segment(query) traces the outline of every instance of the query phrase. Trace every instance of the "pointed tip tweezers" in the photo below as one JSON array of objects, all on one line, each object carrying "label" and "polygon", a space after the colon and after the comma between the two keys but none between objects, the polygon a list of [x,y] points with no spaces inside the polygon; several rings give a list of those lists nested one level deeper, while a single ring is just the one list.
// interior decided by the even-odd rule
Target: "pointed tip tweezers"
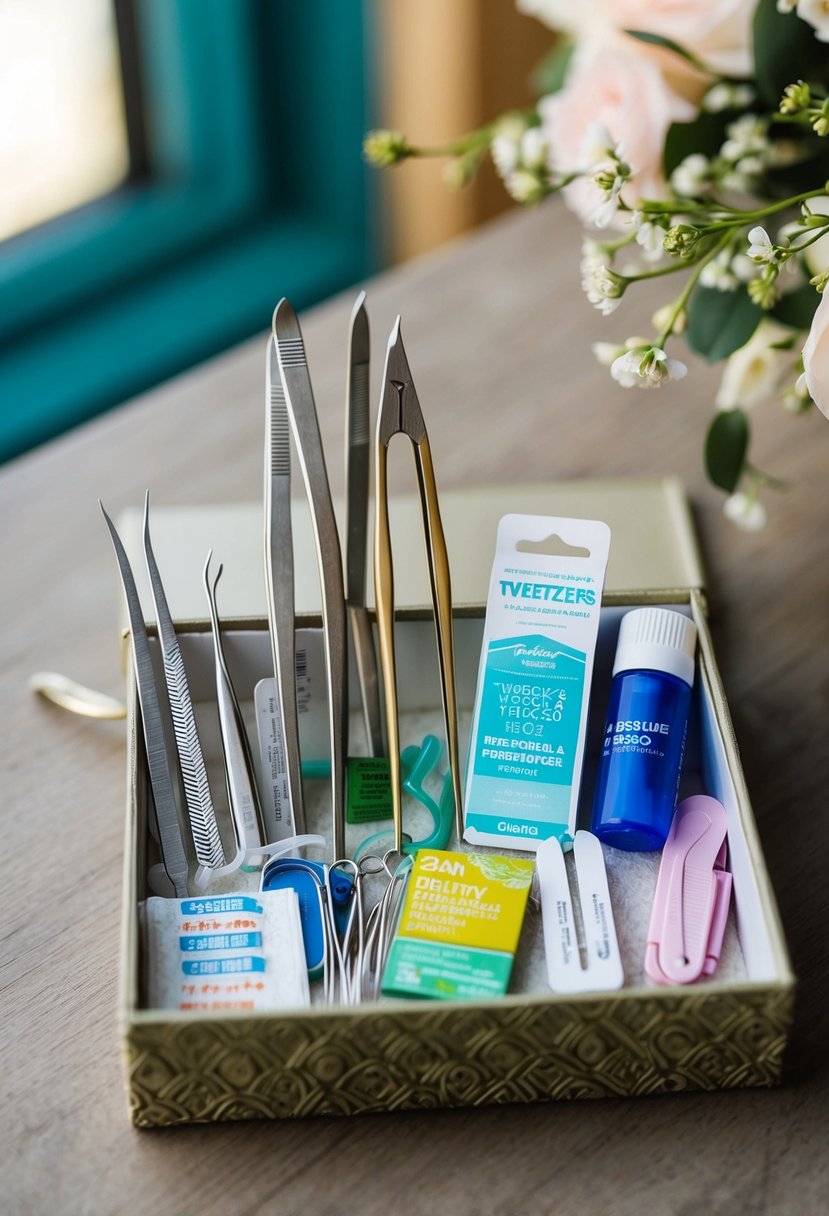
[{"label": "pointed tip tweezers", "polygon": [[183,843],[174,786],[172,758],[168,753],[164,732],[160,704],[144,618],[134,577],[123,543],[110,517],[99,499],[99,505],[111,537],[118,565],[129,616],[131,648],[145,740],[150,781],[158,826],[159,840],[164,868],[173,885],[176,898],[188,897],[188,865]]},{"label": "pointed tip tweezers", "polygon": [[434,612],[437,650],[446,734],[455,803],[456,830],[460,841],[463,830],[463,817],[454,668],[451,583],[448,557],[441,520],[435,477],[427,432],[402,340],[398,316],[389,339],[378,420],[376,452],[375,575],[376,611],[385,696],[388,748],[397,852],[402,851],[402,803],[394,637],[394,579],[388,508],[387,459],[389,441],[397,434],[404,434],[410,439],[414,452]]},{"label": "pointed tip tweezers", "polygon": [[198,863],[208,869],[217,869],[224,864],[224,853],[213,804],[185,669],[178,641],[160,575],[152,549],[149,526],[149,492],[145,497],[143,531],[144,550],[158,625],[164,673],[167,686],[175,736],[185,791],[185,799]]}]

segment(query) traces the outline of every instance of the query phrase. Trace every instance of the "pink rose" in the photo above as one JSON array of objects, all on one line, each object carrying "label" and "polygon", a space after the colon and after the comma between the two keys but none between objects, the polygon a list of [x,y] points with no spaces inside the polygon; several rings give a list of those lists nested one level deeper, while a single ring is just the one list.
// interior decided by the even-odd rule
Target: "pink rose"
[{"label": "pink rose", "polygon": [[604,0],[607,17],[621,30],[628,29],[647,31],[670,39],[697,56],[706,64],[726,75],[747,76],[752,72],[751,40],[752,20],[757,0]]},{"label": "pink rose", "polygon": [[[671,39],[723,74],[745,76],[752,74],[751,26],[756,0],[581,0],[518,0],[519,9],[557,30],[564,30],[580,41],[605,39],[627,29],[646,31]],[[687,75],[689,68],[676,55],[639,42],[640,53],[656,56],[668,72],[675,70]]]},{"label": "pink rose", "polygon": [[[559,171],[589,170],[595,163],[594,145],[597,125],[606,128],[615,144],[621,144],[624,158],[634,173],[623,192],[626,203],[633,204],[637,198],[663,196],[666,188],[661,165],[667,128],[675,121],[690,121],[696,108],[670,88],[653,59],[637,53],[633,40],[616,40],[586,44],[576,49],[564,88],[558,93],[542,99],[539,106],[544,131],[551,150],[552,168]],[[601,194],[590,176],[572,183],[564,192],[569,206],[589,223],[601,201]]]},{"label": "pink rose", "polygon": [[807,340],[803,348],[803,356],[806,384],[812,398],[817,406],[825,416],[829,417],[829,290],[823,292],[819,306],[815,313]]}]

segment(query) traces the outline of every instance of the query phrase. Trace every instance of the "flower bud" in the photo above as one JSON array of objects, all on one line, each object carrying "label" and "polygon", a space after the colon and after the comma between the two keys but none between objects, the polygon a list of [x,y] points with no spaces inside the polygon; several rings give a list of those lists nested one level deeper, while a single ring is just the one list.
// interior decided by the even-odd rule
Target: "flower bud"
[{"label": "flower bud", "polygon": [[677,256],[687,257],[691,255],[701,237],[700,231],[691,225],[679,224],[671,227],[667,230],[663,242],[663,248],[666,253]]},{"label": "flower bud", "polygon": [[807,108],[811,101],[811,93],[809,85],[801,79],[785,88],[779,107],[780,112],[784,114],[796,114]]},{"label": "flower bud", "polygon": [[405,135],[401,131],[387,130],[375,130],[368,133],[364,141],[363,148],[364,157],[369,163],[382,167],[388,167],[399,163],[409,155],[411,150]]}]

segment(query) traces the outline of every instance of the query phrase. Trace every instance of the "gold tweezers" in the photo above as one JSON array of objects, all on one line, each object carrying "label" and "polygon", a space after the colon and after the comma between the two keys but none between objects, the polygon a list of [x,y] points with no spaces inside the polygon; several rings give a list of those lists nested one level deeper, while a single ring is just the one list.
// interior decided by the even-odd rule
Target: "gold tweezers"
[{"label": "gold tweezers", "polygon": [[454,796],[458,840],[462,839],[463,823],[453,649],[452,604],[449,564],[442,525],[429,441],[423,417],[401,337],[399,316],[389,337],[377,427],[374,574],[376,614],[385,700],[388,747],[396,851],[403,851],[401,775],[394,635],[394,578],[388,506],[387,459],[389,442],[397,433],[407,435],[413,447],[421,506],[424,536],[430,578],[444,719]]}]

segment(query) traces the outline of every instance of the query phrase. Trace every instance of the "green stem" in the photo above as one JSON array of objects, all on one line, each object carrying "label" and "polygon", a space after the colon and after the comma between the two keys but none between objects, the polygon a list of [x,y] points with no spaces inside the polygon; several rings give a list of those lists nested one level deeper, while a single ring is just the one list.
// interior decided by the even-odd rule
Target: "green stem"
[{"label": "green stem", "polygon": [[726,236],[716,243],[710,251],[698,260],[692,273],[675,303],[667,323],[656,341],[660,349],[664,349],[665,344],[671,335],[678,318],[684,310],[686,305],[704,267],[728,245],[730,236]]},{"label": "green stem", "polygon": [[790,253],[798,253],[807,248],[825,236],[829,227],[829,219],[827,223],[809,231],[814,233],[809,240],[805,241],[801,244],[790,247]]}]

